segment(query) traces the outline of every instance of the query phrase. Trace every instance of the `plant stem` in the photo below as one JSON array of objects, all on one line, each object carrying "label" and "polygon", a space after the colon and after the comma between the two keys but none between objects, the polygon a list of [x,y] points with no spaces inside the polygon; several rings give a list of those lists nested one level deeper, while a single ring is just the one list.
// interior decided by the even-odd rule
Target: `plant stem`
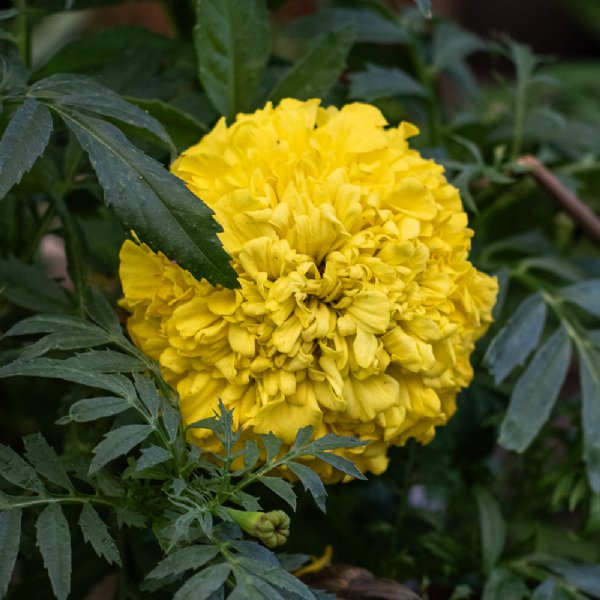
[{"label": "plant stem", "polygon": [[30,28],[27,15],[27,4],[26,0],[15,0],[16,7],[19,11],[19,14],[17,18],[17,36],[19,53],[24,64],[29,69],[31,62],[31,51]]},{"label": "plant stem", "polygon": [[530,169],[529,174],[544,188],[551,194],[560,205],[576,222],[586,233],[595,244],[600,246],[600,218],[583,202],[574,194],[548,169],[536,158],[536,157],[527,155],[519,158],[517,163]]},{"label": "plant stem", "polygon": [[91,503],[114,507],[118,506],[121,504],[112,500],[114,499],[108,497],[92,496],[81,496],[71,495],[69,496],[39,497],[37,498],[21,498],[20,501],[13,503],[11,502],[8,508],[26,508],[38,505],[44,505],[56,503],[71,504],[80,504]]}]

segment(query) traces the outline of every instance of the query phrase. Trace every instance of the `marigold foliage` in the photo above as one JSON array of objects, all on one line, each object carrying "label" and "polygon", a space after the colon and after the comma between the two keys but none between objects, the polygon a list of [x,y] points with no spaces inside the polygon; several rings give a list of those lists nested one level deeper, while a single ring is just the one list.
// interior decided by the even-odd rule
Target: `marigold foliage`
[{"label": "marigold foliage", "polygon": [[[318,437],[330,432],[357,436],[370,443],[339,452],[355,461],[361,471],[380,473],[387,467],[387,447],[404,444],[411,437],[426,444],[455,411],[457,393],[473,379],[469,358],[476,340],[486,331],[497,292],[496,280],[476,270],[468,260],[472,234],[457,190],[446,182],[442,167],[410,148],[406,140],[419,131],[408,122],[391,129],[377,108],[364,104],[322,108],[317,101],[286,100],[250,115],[239,115],[231,127],[222,119],[210,133],[178,158],[171,168],[213,211],[224,232],[219,236],[239,276],[240,289],[228,290],[200,281],[161,254],[128,240],[121,249],[121,273],[131,338],[144,352],[159,361],[165,378],[179,391],[184,422],[190,423],[213,415],[220,397],[248,436],[271,431],[289,445],[300,427],[312,424]],[[210,431],[191,430],[199,445],[213,444]],[[318,467],[324,480],[336,478],[328,464]]]}]

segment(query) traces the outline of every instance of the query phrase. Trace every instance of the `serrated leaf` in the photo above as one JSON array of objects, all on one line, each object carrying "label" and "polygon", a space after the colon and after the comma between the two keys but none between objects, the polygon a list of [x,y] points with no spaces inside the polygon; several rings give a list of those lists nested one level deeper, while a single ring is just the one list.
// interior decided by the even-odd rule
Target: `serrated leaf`
[{"label": "serrated leaf", "polygon": [[579,352],[582,411],[581,415],[584,441],[584,457],[590,486],[595,494],[600,494],[600,352],[589,346],[579,343],[578,348]]},{"label": "serrated leaf", "polygon": [[221,563],[206,568],[199,573],[189,578],[185,584],[174,595],[173,600],[195,600],[206,597],[217,590],[223,585],[231,570],[230,564]]},{"label": "serrated leaf", "polygon": [[349,95],[353,98],[357,98],[368,101],[372,101],[382,98],[394,96],[409,96],[426,97],[428,92],[418,81],[403,71],[397,68],[384,67],[367,62],[365,70],[352,72],[349,77],[351,83]]},{"label": "serrated leaf", "polygon": [[501,427],[499,443],[507,449],[523,452],[530,444],[548,418],[560,391],[569,367],[571,355],[571,343],[565,329],[560,326],[537,352],[515,385],[507,412]]},{"label": "serrated leaf", "polygon": [[106,397],[98,397],[80,400],[75,403],[70,407],[69,415],[75,422],[89,422],[101,418],[116,415],[132,407],[132,404],[123,398],[108,396]]},{"label": "serrated leaf", "polygon": [[140,458],[138,459],[135,470],[137,472],[141,471],[148,468],[165,462],[171,459],[172,455],[165,449],[158,446],[153,445],[142,449]]},{"label": "serrated leaf", "polygon": [[475,487],[474,492],[478,508],[481,539],[481,547],[483,562],[484,572],[489,573],[494,568],[504,549],[506,536],[506,526],[497,500],[484,488],[479,487]]},{"label": "serrated leaf", "polygon": [[13,257],[0,260],[0,295],[16,305],[38,312],[68,313],[73,311],[73,304],[64,289],[51,279],[40,268],[26,264]]},{"label": "serrated leaf", "polygon": [[35,97],[52,104],[57,103],[64,106],[95,113],[102,116],[111,118],[147,132],[157,141],[175,153],[175,149],[169,136],[162,124],[146,112],[135,105],[128,102],[112,90],[100,84],[97,80],[83,75],[71,74],[55,74],[38,81],[30,87],[30,93]]},{"label": "serrated leaf", "polygon": [[85,348],[89,348],[100,345],[104,345],[110,342],[110,338],[100,332],[94,332],[76,331],[74,332],[62,332],[48,335],[34,343],[27,346],[20,356],[18,360],[29,360],[43,355],[52,350],[77,350]]},{"label": "serrated leaf", "polygon": [[245,539],[230,541],[230,546],[242,555],[259,561],[264,565],[281,566],[278,559],[280,555],[276,555],[264,546],[256,542]]},{"label": "serrated leaf", "polygon": [[85,541],[91,545],[98,556],[103,556],[109,564],[114,564],[121,565],[121,557],[117,546],[109,532],[107,526],[90,504],[84,504],[79,519],[79,524]]},{"label": "serrated leaf", "polygon": [[192,115],[171,104],[155,99],[131,98],[130,96],[127,100],[147,112],[161,123],[166,129],[177,148],[182,151],[197,143],[208,129],[206,124],[199,121]]},{"label": "serrated leaf", "polygon": [[317,474],[313,470],[306,466],[295,462],[290,462],[286,464],[290,471],[296,475],[302,484],[305,490],[309,491],[313,497],[315,502],[321,511],[322,510],[325,514],[326,510],[325,502],[327,495],[323,483]]},{"label": "serrated leaf", "polygon": [[45,489],[34,468],[24,460],[12,449],[4,445],[0,445],[0,476],[13,484],[40,494],[44,493]]},{"label": "serrated leaf", "polygon": [[15,361],[0,368],[0,378],[19,375],[55,378],[111,391],[119,396],[130,397],[135,393],[132,383],[125,377],[118,374],[104,374],[92,373],[73,364],[64,364],[68,361],[43,358],[37,358],[31,361]]},{"label": "serrated leaf", "polygon": [[95,325],[72,315],[66,315],[40,314],[29,317],[18,322],[5,333],[4,336],[12,336],[27,335],[45,333],[65,333],[76,331],[84,333],[95,334],[99,336],[104,335],[104,332]]},{"label": "serrated leaf", "polygon": [[24,173],[30,170],[37,159],[45,150],[53,127],[52,118],[47,108],[32,98],[28,98],[13,114],[0,140],[0,200],[5,197],[12,187],[20,181]]},{"label": "serrated leaf", "polygon": [[338,80],[346,66],[346,60],[355,39],[354,28],[350,26],[329,33],[316,41],[305,55],[290,69],[269,95],[269,99],[275,104],[286,98],[295,98],[299,100],[305,100],[324,97]]},{"label": "serrated leaf", "polygon": [[174,442],[177,436],[181,422],[181,415],[179,411],[172,406],[170,404],[166,399],[162,398],[161,401],[161,417],[169,438],[169,442]]},{"label": "serrated leaf", "polygon": [[48,505],[42,512],[36,522],[36,532],[37,544],[41,552],[45,566],[48,572],[54,594],[58,600],[65,600],[69,594],[71,582],[71,538],[68,523],[59,504],[54,503]]},{"label": "serrated leaf", "polygon": [[260,439],[264,446],[266,453],[266,463],[270,462],[276,458],[281,448],[281,441],[271,432],[259,435]]},{"label": "serrated leaf", "polygon": [[0,598],[3,598],[11,581],[13,570],[20,547],[21,527],[21,509],[13,509],[0,512]]},{"label": "serrated leaf", "polygon": [[113,350],[107,349],[105,350],[93,350],[83,353],[77,354],[64,360],[63,363],[66,368],[70,368],[84,370],[90,373],[134,373],[146,370],[147,366],[138,358]]},{"label": "serrated leaf", "polygon": [[306,455],[313,455],[318,451],[323,451],[334,450],[344,448],[353,448],[363,446],[367,444],[367,441],[363,441],[351,436],[340,436],[336,434],[326,434],[326,435],[314,441],[308,446],[306,447],[307,453]]},{"label": "serrated leaf", "polygon": [[439,23],[435,30],[433,42],[432,61],[432,68],[434,72],[438,73],[453,64],[462,60],[477,50],[485,49],[486,45],[483,40],[476,35],[459,27],[455,24],[449,21]]},{"label": "serrated leaf", "polygon": [[113,334],[118,338],[122,336],[122,330],[116,312],[102,293],[96,288],[91,286],[86,288],[83,297],[83,307],[87,315],[100,327],[104,330]]},{"label": "serrated leaf", "polygon": [[134,374],[134,381],[140,399],[148,411],[149,415],[154,419],[157,417],[160,405],[161,399],[152,380],[139,374]]},{"label": "serrated leaf", "polygon": [[146,579],[158,579],[175,576],[188,570],[200,568],[218,554],[218,547],[211,545],[197,545],[179,549],[159,562],[157,566],[146,576]]},{"label": "serrated leaf", "polygon": [[566,301],[575,304],[587,312],[595,316],[600,318],[600,279],[583,281],[567,287],[561,290],[560,295]]},{"label": "serrated leaf", "polygon": [[126,453],[146,439],[152,432],[152,428],[148,425],[126,425],[117,429],[111,431],[104,436],[105,439],[96,446],[93,451],[95,455],[90,464],[89,471],[90,475],[96,472],[109,462]]},{"label": "serrated leaf", "polygon": [[485,358],[489,370],[497,384],[503,381],[517,365],[523,364],[527,358],[537,346],[545,324],[547,311],[546,304],[540,294],[535,293],[522,302],[506,324],[495,337],[487,350]]},{"label": "serrated leaf", "polygon": [[362,480],[366,480],[366,476],[360,472],[354,463],[350,460],[332,453],[330,452],[326,452],[316,451],[315,456],[324,462],[332,466],[339,471],[356,479]]},{"label": "serrated leaf", "polygon": [[273,492],[289,504],[292,510],[296,511],[296,495],[291,484],[283,479],[275,477],[264,476],[260,478],[260,482],[270,489]]},{"label": "serrated leaf", "polygon": [[245,469],[251,469],[257,462],[259,458],[260,454],[258,446],[255,442],[250,440],[245,444],[243,461]]},{"label": "serrated leaf", "polygon": [[231,287],[237,285],[237,278],[216,235],[220,228],[212,216],[212,211],[187,188],[183,182],[168,171],[159,163],[142,152],[130,143],[120,130],[109,123],[63,108],[58,111],[88,155],[104,191],[106,204],[112,207],[126,229],[135,231],[138,237],[156,251],[160,250],[199,279],[204,277],[214,285],[221,284]]},{"label": "serrated leaf", "polygon": [[37,472],[45,477],[50,481],[67,490],[72,490],[73,486],[68,476],[60,459],[54,450],[40,433],[36,433],[24,437],[25,456],[35,468]]},{"label": "serrated leaf", "polygon": [[250,573],[254,576],[263,579],[277,588],[290,592],[303,600],[314,600],[314,597],[307,586],[297,578],[280,567],[266,564],[262,562],[241,555],[237,560]]},{"label": "serrated leaf", "polygon": [[118,506],[114,508],[117,517],[118,527],[121,528],[125,525],[129,527],[142,528],[146,525],[146,517],[140,513],[134,511],[123,507]]},{"label": "serrated leaf", "polygon": [[209,98],[218,111],[229,118],[233,118],[240,112],[249,112],[255,108],[255,102],[270,52],[270,27],[269,14],[264,0],[245,0],[241,3],[234,0],[197,0],[197,24],[194,31],[194,37],[199,67],[199,78]]},{"label": "serrated leaf", "polygon": [[308,443],[313,436],[314,432],[314,428],[309,425],[304,427],[303,427],[298,430],[294,441],[290,449],[290,453],[298,450]]},{"label": "serrated leaf", "polygon": [[293,21],[287,31],[288,35],[293,36],[312,37],[325,34],[339,29],[346,26],[352,26],[356,33],[356,41],[361,43],[392,44],[405,43],[408,37],[398,23],[387,19],[373,11],[348,8],[326,8],[306,17]]}]

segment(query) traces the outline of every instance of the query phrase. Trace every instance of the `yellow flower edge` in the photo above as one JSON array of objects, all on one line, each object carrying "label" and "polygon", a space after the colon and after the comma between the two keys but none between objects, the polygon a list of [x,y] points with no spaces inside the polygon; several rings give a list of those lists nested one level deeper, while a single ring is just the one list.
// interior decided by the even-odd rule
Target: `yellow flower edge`
[{"label": "yellow flower edge", "polygon": [[[470,383],[473,375],[469,360],[475,342],[488,328],[497,292],[497,280],[476,270],[467,259],[472,235],[457,189],[446,182],[442,167],[410,148],[406,140],[419,132],[408,122],[389,128],[379,109],[355,102],[340,109],[320,106],[320,100],[299,101],[288,99],[250,114],[240,114],[229,128],[223,118],[199,143],[182,153],[171,168],[213,211],[224,231],[219,236],[238,274],[240,289],[230,290],[195,279],[189,272],[142,244],[126,241],[122,248],[120,272],[130,335],[137,346],[159,362],[165,378],[179,393],[183,421],[187,424],[213,415],[219,398],[234,412],[234,421],[247,438],[271,431],[289,447],[300,427],[313,425],[317,438],[330,432],[358,437],[369,444],[337,453],[354,461],[362,472],[382,473],[388,465],[387,449],[413,438],[426,444],[455,411],[457,393]],[[189,432],[198,446],[214,448],[215,440],[209,431],[196,429]],[[342,478],[328,465],[311,462],[325,482]]]}]

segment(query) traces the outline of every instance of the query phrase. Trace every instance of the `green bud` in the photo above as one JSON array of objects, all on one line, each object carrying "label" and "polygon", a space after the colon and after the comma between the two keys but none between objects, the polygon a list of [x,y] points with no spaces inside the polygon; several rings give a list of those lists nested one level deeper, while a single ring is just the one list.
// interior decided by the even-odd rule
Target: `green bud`
[{"label": "green bud", "polygon": [[278,510],[266,513],[262,512],[256,512],[242,511],[230,508],[226,508],[229,515],[236,524],[244,531],[250,535],[259,539],[263,544],[269,548],[274,548],[285,543],[289,534],[290,518],[284,511]]}]

